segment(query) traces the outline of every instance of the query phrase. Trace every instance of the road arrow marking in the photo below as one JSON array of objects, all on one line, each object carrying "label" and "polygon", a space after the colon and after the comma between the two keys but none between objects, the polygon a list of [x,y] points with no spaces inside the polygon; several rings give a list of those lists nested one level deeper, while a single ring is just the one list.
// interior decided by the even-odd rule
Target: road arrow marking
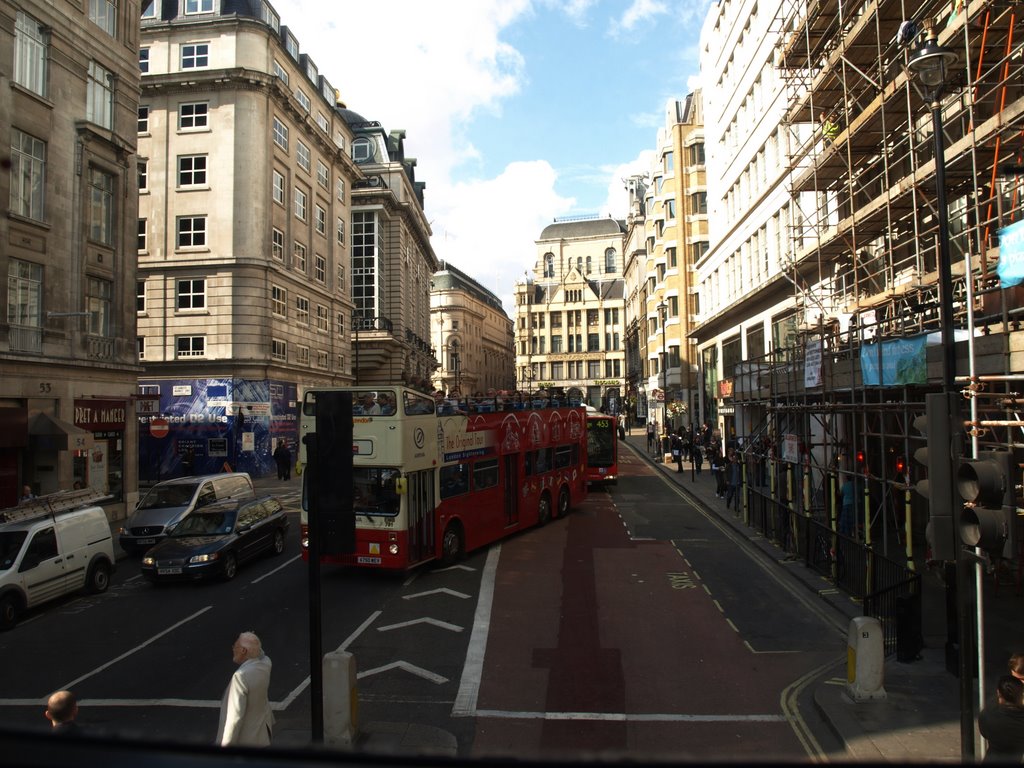
[{"label": "road arrow marking", "polygon": [[376,631],[387,631],[404,628],[423,623],[429,624],[455,632],[463,632],[463,627],[427,617],[394,624],[378,627]]},{"label": "road arrow marking", "polygon": [[448,682],[448,678],[436,674],[429,671],[403,661],[398,661],[373,669],[357,673],[357,679],[360,679],[395,669],[401,669],[412,674],[423,678],[437,684],[442,684]]},{"label": "road arrow marking", "polygon": [[440,568],[433,571],[434,574],[455,570],[462,570],[470,572],[476,572],[477,569],[472,567],[461,564],[458,564],[450,566],[444,568]]},{"label": "road arrow marking", "polygon": [[403,600],[409,600],[421,597],[425,597],[437,594],[445,594],[463,599],[468,599],[472,596],[470,595],[454,591],[447,588],[441,588],[437,589],[403,596]]}]

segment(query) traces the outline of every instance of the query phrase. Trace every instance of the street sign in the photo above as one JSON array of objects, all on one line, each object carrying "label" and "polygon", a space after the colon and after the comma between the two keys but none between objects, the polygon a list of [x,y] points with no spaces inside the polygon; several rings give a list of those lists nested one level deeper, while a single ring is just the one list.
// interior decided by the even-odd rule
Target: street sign
[{"label": "street sign", "polygon": [[157,438],[163,438],[167,436],[169,432],[169,424],[167,420],[163,418],[155,418],[150,421],[149,430],[152,437]]}]

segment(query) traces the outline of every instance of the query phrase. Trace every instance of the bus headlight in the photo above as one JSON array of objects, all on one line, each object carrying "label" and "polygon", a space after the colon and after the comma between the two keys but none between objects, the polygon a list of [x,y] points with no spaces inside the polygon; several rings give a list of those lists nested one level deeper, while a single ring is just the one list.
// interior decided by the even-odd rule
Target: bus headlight
[{"label": "bus headlight", "polygon": [[300,544],[302,549],[308,549],[309,543],[308,537],[304,537],[306,538],[302,538]]},{"label": "bus headlight", "polygon": [[397,543],[391,543],[388,548],[389,554],[393,556],[397,555],[399,551],[399,547]]}]

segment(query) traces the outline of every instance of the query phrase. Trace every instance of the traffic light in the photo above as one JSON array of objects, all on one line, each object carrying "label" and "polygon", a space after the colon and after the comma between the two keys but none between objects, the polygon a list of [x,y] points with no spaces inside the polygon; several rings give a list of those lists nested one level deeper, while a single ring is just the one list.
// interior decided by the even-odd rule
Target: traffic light
[{"label": "traffic light", "polygon": [[906,472],[906,461],[904,455],[897,455],[895,461],[895,466],[894,464],[895,472],[897,477],[902,477]]},{"label": "traffic light", "polygon": [[961,460],[957,473],[957,487],[961,497],[969,505],[962,512],[959,525],[960,537],[964,544],[982,549],[995,556],[1014,556],[1016,547],[1015,529],[1019,467],[1012,452],[1003,450],[981,451],[978,458]]},{"label": "traffic light", "polygon": [[918,481],[915,490],[929,501],[928,534],[934,560],[957,560],[957,538],[954,533],[954,499],[952,474],[955,464],[954,457],[959,457],[962,440],[963,425],[960,416],[960,397],[955,393],[933,393],[926,395],[926,414],[915,419],[913,426],[925,436],[928,445],[915,450],[914,459],[925,467],[928,475],[927,479]]}]

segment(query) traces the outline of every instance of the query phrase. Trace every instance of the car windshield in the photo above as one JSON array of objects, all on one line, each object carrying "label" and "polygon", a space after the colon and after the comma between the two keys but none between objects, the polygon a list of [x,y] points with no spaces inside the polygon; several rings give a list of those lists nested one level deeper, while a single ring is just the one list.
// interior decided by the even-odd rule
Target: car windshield
[{"label": "car windshield", "polygon": [[231,533],[236,519],[236,512],[213,512],[195,513],[188,516],[174,529],[173,536],[177,537],[203,535],[219,535]]},{"label": "car windshield", "polygon": [[7,570],[12,567],[27,535],[27,531],[12,531],[0,533],[0,571]]},{"label": "car windshield", "polygon": [[188,505],[195,494],[198,483],[177,483],[172,485],[156,486],[149,491],[137,508],[138,510],[177,507]]}]

